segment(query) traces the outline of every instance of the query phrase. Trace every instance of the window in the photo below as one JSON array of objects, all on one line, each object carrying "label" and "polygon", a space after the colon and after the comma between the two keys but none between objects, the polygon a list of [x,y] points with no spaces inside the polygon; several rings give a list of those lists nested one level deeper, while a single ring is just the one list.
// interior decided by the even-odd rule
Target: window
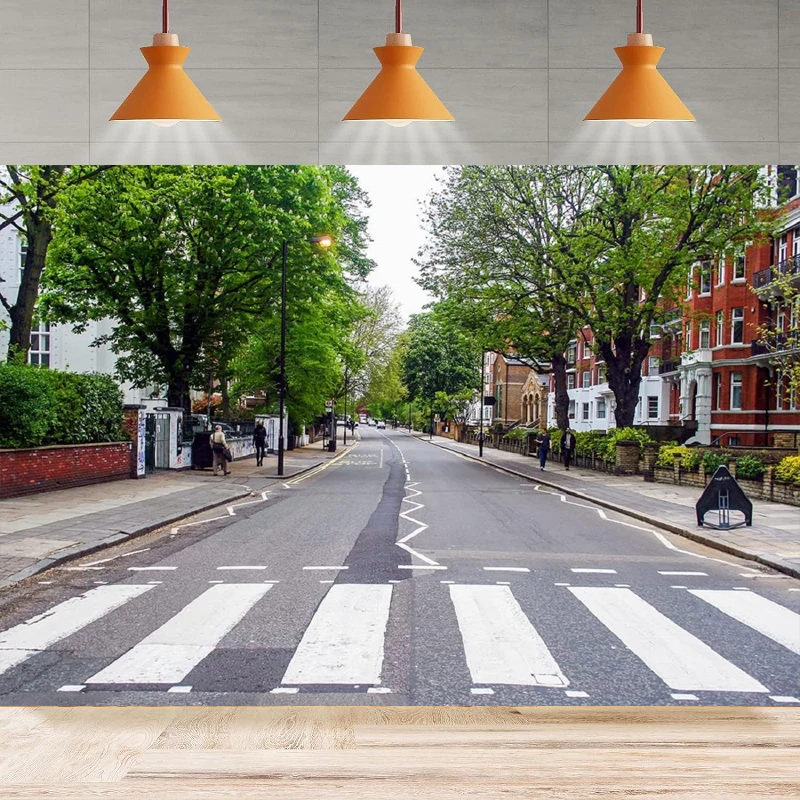
[{"label": "window", "polygon": [[23,277],[27,255],[28,249],[28,245],[21,242],[20,249],[19,276],[18,275],[19,284],[21,285]]},{"label": "window", "polygon": [[568,410],[568,418],[574,420],[576,412],[576,403],[574,400],[570,400]]},{"label": "window", "polygon": [[687,289],[686,300],[691,299],[693,291],[694,273],[694,266],[692,266],[689,272],[687,283]]},{"label": "window", "polygon": [[777,332],[781,333],[785,332],[786,318],[785,307],[781,306],[778,312],[777,317],[776,328]]},{"label": "window", "polygon": [[575,374],[570,372],[567,376],[567,390],[571,390],[575,389]]},{"label": "window", "polygon": [[726,266],[724,260],[721,259],[718,263],[716,268],[717,274],[717,281],[716,285],[720,286],[724,285],[726,276]]},{"label": "window", "polygon": [[591,370],[585,370],[582,374],[582,388],[590,388],[592,384],[592,377]]},{"label": "window", "polygon": [[746,258],[745,253],[741,252],[734,255],[733,260],[733,275],[732,277],[734,282],[739,281],[743,281],[745,278]]},{"label": "window", "polygon": [[784,203],[791,199],[800,195],[800,172],[797,165],[779,165],[777,175],[778,203]]},{"label": "window", "polygon": [[730,410],[741,410],[742,406],[742,372],[732,372],[730,378]]},{"label": "window", "polygon": [[648,361],[648,375],[653,376],[658,374],[659,360],[658,356],[649,356]]},{"label": "window", "polygon": [[783,234],[778,241],[778,249],[777,260],[779,264],[785,262],[788,257],[788,238],[786,234]]},{"label": "window", "polygon": [[31,346],[29,352],[29,363],[39,366],[50,367],[50,343],[51,335],[49,323],[43,323],[32,329],[31,338]]},{"label": "window", "polygon": [[800,256],[800,227],[796,227],[798,228],[793,229],[792,233],[793,247],[792,245],[793,256],[796,257]]},{"label": "window", "polygon": [[606,401],[603,399],[598,399],[596,407],[596,415],[598,419],[606,419]]},{"label": "window", "polygon": [[602,384],[606,382],[607,378],[606,371],[606,367],[602,366],[598,368],[598,384]]},{"label": "window", "polygon": [[703,262],[701,266],[700,275],[700,295],[708,295],[711,293],[712,273],[711,262]]},{"label": "window", "polygon": [[581,360],[590,358],[590,349],[587,342],[583,339],[580,344],[581,345],[580,350],[581,355],[580,356]]},{"label": "window", "polygon": [[742,344],[744,340],[744,308],[742,307],[732,308],[731,315],[731,344]]},{"label": "window", "polygon": [[699,349],[706,349],[710,348],[710,327],[711,325],[710,320],[702,320],[699,324]]},{"label": "window", "polygon": [[724,311],[721,310],[716,313],[716,346],[719,347],[724,344]]},{"label": "window", "polygon": [[567,350],[566,359],[569,364],[574,364],[576,360],[576,344],[571,344]]},{"label": "window", "polygon": [[582,404],[582,421],[589,421],[590,417],[590,405],[588,402]]},{"label": "window", "polygon": [[692,325],[691,321],[687,321],[685,325],[685,343],[684,347],[687,352],[692,349]]},{"label": "window", "polygon": [[649,420],[658,419],[659,415],[659,398],[656,396],[648,396],[647,401],[647,416]]},{"label": "window", "polygon": [[722,374],[717,371],[714,375],[714,380],[715,388],[714,386],[715,409],[719,411],[722,407]]}]

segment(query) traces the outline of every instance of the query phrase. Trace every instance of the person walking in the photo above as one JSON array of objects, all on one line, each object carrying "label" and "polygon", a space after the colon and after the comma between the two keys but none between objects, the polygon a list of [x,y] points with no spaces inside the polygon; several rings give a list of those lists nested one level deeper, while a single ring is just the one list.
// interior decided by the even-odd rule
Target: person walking
[{"label": "person walking", "polygon": [[267,431],[262,421],[259,421],[255,427],[253,437],[257,461],[257,466],[263,466],[263,461],[266,449],[266,445]]},{"label": "person walking", "polygon": [[222,467],[226,476],[230,474],[227,465],[226,454],[227,444],[225,436],[221,426],[216,424],[214,433],[211,435],[210,440],[213,456],[213,474],[218,476],[220,466]]},{"label": "person walking", "polygon": [[571,461],[574,455],[576,444],[576,438],[569,425],[566,429],[562,438],[562,447],[565,469],[569,471]]},{"label": "person walking", "polygon": [[538,448],[538,452],[540,464],[540,470],[544,471],[546,467],[546,463],[551,445],[551,438],[549,433],[545,430],[539,433],[536,441]]}]

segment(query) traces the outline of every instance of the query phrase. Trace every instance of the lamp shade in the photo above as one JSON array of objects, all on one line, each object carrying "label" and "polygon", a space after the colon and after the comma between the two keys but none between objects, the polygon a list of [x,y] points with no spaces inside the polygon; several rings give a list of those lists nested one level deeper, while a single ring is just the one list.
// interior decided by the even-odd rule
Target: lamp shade
[{"label": "lamp shade", "polygon": [[417,71],[416,65],[423,51],[422,47],[401,44],[377,47],[373,49],[381,64],[381,70],[343,119],[347,121],[378,120],[401,126],[414,121],[453,121],[454,118]]},{"label": "lamp shade", "polygon": [[628,45],[614,48],[623,69],[584,119],[589,120],[617,120],[642,125],[655,121],[693,121],[696,119],[656,68],[665,48],[649,45]]},{"label": "lamp shade", "polygon": [[140,49],[149,66],[148,70],[111,118],[112,121],[127,120],[144,120],[169,125],[179,121],[221,121],[220,117],[182,68],[191,49],[173,43],[148,46]]}]

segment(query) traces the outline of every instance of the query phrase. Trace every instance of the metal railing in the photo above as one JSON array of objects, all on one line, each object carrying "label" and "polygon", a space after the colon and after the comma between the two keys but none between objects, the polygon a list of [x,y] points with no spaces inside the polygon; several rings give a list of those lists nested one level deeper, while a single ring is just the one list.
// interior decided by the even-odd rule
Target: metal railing
[{"label": "metal railing", "polygon": [[771,336],[769,340],[761,339],[751,341],[751,357],[782,353],[800,348],[800,339],[797,334],[792,334],[778,333]]},{"label": "metal railing", "polygon": [[756,290],[766,287],[779,276],[794,275],[800,275],[800,252],[790,257],[782,260],[776,264],[753,274],[753,285]]},{"label": "metal railing", "polygon": [[659,366],[658,372],[660,376],[661,375],[671,373],[677,371],[680,364],[681,363],[679,359],[671,359],[662,362]]}]

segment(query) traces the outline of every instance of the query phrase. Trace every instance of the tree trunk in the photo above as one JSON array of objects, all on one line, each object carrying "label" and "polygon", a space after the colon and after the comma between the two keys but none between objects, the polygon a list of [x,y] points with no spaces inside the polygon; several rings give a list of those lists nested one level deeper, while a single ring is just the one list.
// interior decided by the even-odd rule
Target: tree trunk
[{"label": "tree trunk", "polygon": [[220,387],[222,403],[222,411],[223,417],[230,418],[230,404],[229,385],[227,376],[223,376],[220,380]]},{"label": "tree trunk", "polygon": [[599,349],[606,363],[609,387],[614,394],[616,406],[614,411],[616,426],[622,428],[633,426],[639,399],[642,365],[650,348],[650,343],[642,339],[630,340],[622,338],[616,338],[613,349],[611,342],[598,342]]},{"label": "tree trunk", "polygon": [[569,426],[569,396],[567,388],[567,384],[566,369],[567,363],[563,353],[559,352],[558,354],[553,354],[551,358],[555,387],[555,406],[557,423],[557,427],[563,431]]},{"label": "tree trunk", "polygon": [[170,380],[168,385],[167,398],[169,407],[178,408],[183,408],[185,414],[191,413],[190,400],[188,389],[186,382],[182,378],[175,377]]}]

